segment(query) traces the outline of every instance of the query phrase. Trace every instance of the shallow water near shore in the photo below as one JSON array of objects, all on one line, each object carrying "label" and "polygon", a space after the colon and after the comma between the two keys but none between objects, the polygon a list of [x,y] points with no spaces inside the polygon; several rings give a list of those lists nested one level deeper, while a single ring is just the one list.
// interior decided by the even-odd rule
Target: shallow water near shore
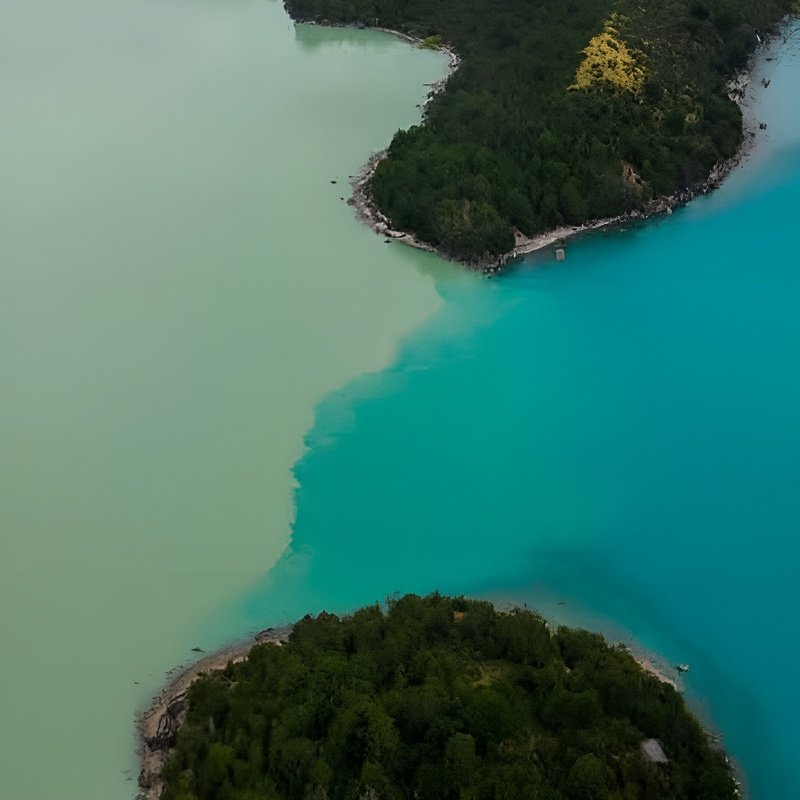
[{"label": "shallow water near shore", "polygon": [[423,322],[441,302],[425,269],[435,261],[424,254],[389,247],[359,224],[341,197],[349,194],[348,177],[399,128],[419,120],[418,104],[448,63],[442,54],[419,51],[386,34],[292,26],[278,2],[211,3],[205,0],[7,1],[0,4],[0,175],[0,443],[0,798],[11,800],[111,800],[135,794],[134,715],[163,684],[165,671],[194,657],[191,647],[213,648],[236,632],[225,630],[216,639],[198,626],[237,598],[279,558],[288,541],[292,511],[292,465],[300,455],[316,401],[353,377],[389,363],[401,337]]},{"label": "shallow water near shore", "polygon": [[542,254],[493,282],[465,275],[438,281],[444,307],[408,339],[392,367],[354,382],[319,405],[306,456],[297,464],[297,517],[290,552],[231,616],[240,620],[291,619],[310,610],[342,611],[402,591],[466,592],[512,603],[528,602],[553,619],[587,625],[691,667],[683,680],[686,693],[706,723],[721,730],[727,749],[740,764],[754,800],[780,800],[800,796],[800,779],[793,744],[800,704],[794,686],[794,666],[800,657],[797,629],[800,504],[800,275],[796,253],[796,210],[800,201],[800,58],[791,42],[755,74],[772,78],[768,91],[755,91],[755,114],[769,124],[753,157],[717,192],[662,220],[569,243],[563,265]]}]

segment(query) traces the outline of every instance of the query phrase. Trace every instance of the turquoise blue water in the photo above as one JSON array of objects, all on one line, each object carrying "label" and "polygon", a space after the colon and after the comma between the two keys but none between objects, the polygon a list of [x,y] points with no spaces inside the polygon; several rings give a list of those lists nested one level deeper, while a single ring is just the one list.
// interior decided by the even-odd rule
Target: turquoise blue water
[{"label": "turquoise blue water", "polygon": [[[233,614],[254,624],[291,618],[310,610],[341,610],[397,592],[443,590],[534,603],[546,614],[581,621],[635,641],[672,661],[691,664],[684,688],[702,715],[717,725],[757,800],[800,798],[800,780],[793,745],[800,706],[794,675],[799,657],[797,576],[800,554],[800,262],[797,256],[796,212],[800,198],[800,148],[792,127],[763,138],[758,154],[719,193],[655,223],[570,242],[566,262],[555,264],[550,253],[531,259],[497,281],[452,275],[438,282],[444,307],[406,342],[392,367],[353,382],[319,405],[306,456],[297,466],[297,517],[290,552]],[[797,108],[798,63],[786,57],[779,66],[767,66],[774,83],[757,111],[766,118]]]},{"label": "turquoise blue water", "polygon": [[[760,797],[800,798],[790,745],[798,709],[790,678],[797,658],[794,536],[798,526],[798,334],[794,212],[799,198],[800,70],[790,47],[764,66],[772,86],[753,101],[754,115],[769,122],[755,157],[716,196],[658,224],[570,243],[564,265],[545,254],[496,282],[464,274],[429,255],[383,242],[359,224],[343,201],[347,177],[399,127],[415,123],[427,85],[442,73],[444,57],[378,33],[292,25],[278,2],[7,0],[0,4],[0,175],[0,474],[0,800],[107,800],[134,794],[133,716],[178,662],[245,631],[325,608],[342,611],[397,591],[443,589],[535,605],[550,616],[596,627],[691,665],[686,691],[703,714],[720,726]],[[293,475],[315,405],[317,417],[295,471],[297,516],[290,548],[274,570],[289,537]],[[332,387],[390,362],[322,400]],[[398,352],[396,342],[427,320]]]}]

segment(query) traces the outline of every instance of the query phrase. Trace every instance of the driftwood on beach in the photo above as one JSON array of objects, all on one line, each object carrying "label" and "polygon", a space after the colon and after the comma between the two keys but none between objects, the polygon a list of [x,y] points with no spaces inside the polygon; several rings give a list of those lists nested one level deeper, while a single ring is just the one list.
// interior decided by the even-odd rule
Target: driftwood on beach
[{"label": "driftwood on beach", "polygon": [[224,669],[228,664],[242,662],[254,645],[270,642],[279,645],[287,640],[292,628],[288,627],[268,628],[240,642],[220,649],[202,658],[182,671],[154,698],[149,708],[137,718],[138,753],[140,760],[140,771],[138,781],[140,789],[138,800],[159,800],[163,789],[161,772],[168,759],[176,740],[177,733],[186,716],[188,709],[188,690],[192,683],[201,675]]}]

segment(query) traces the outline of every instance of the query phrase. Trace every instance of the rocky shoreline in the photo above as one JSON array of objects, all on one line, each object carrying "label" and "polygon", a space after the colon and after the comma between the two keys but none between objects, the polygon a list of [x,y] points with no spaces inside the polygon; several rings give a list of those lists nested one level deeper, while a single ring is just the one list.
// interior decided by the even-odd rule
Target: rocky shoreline
[{"label": "rocky shoreline", "polygon": [[140,762],[140,770],[138,781],[140,791],[136,800],[159,800],[163,789],[161,772],[172,751],[177,733],[186,716],[188,709],[188,690],[193,681],[201,675],[224,669],[229,662],[237,663],[244,660],[253,646],[269,642],[280,645],[288,639],[292,626],[277,628],[268,628],[240,642],[224,647],[205,656],[182,671],[154,698],[149,708],[137,716],[136,724],[137,736],[137,752]]},{"label": "rocky shoreline", "polygon": [[[361,221],[388,241],[396,241],[439,256],[492,276],[519,257],[565,241],[569,238],[603,228],[646,220],[653,217],[671,214],[673,210],[686,204],[694,198],[711,192],[720,187],[729,174],[750,155],[754,145],[756,133],[754,120],[743,114],[743,136],[737,152],[730,158],[715,165],[705,180],[698,185],[687,187],[672,194],[652,200],[645,207],[608,218],[590,220],[578,226],[562,226],[532,237],[516,232],[515,248],[498,257],[478,262],[464,262],[450,256],[436,247],[418,239],[412,233],[396,229],[390,220],[378,209],[371,192],[371,180],[379,163],[387,156],[387,148],[373,153],[358,174],[351,177],[352,196],[348,201]],[[767,36],[751,56],[747,67],[734,75],[727,83],[728,96],[744,110],[747,106],[747,92],[751,83],[750,77],[752,65],[768,51],[779,35]],[[451,60],[446,75],[434,84],[425,101],[426,106],[438,92],[443,90],[448,80],[460,64],[460,57],[451,47],[441,47]],[[378,28],[419,46],[422,41],[401,32]],[[422,123],[426,119],[423,111]]]},{"label": "rocky shoreline", "polygon": [[[371,194],[371,180],[379,164],[387,155],[389,149],[383,149],[372,154],[357,175],[350,177],[352,194],[347,203],[354,208],[358,218],[372,230],[390,240],[395,240],[424,251],[434,253],[448,260],[454,260],[435,247],[416,238],[412,233],[395,229],[390,221],[378,208]],[[444,89],[449,79],[459,67],[461,62],[460,56],[447,44],[435,48],[448,56],[448,68],[444,76],[431,85],[423,105],[422,123],[425,121],[425,110],[432,99]],[[424,46],[424,41],[399,31],[379,27],[374,29],[394,35],[416,46]]]},{"label": "rocky shoreline", "polygon": [[[164,785],[160,775],[173,750],[177,734],[188,713],[188,688],[199,676],[224,669],[230,663],[238,663],[245,660],[254,645],[268,643],[283,645],[289,638],[294,625],[265,629],[252,636],[209,653],[177,674],[153,699],[148,709],[136,716],[137,749],[140,765],[138,780],[139,791],[136,800],[160,800]],[[629,652],[641,669],[682,694],[684,689],[679,671],[666,660],[635,644],[618,642],[608,639],[608,645],[622,647]],[[708,720],[702,724],[712,746],[722,749],[722,737]],[[736,782],[741,792],[743,773],[736,763],[731,762],[737,777]]]}]

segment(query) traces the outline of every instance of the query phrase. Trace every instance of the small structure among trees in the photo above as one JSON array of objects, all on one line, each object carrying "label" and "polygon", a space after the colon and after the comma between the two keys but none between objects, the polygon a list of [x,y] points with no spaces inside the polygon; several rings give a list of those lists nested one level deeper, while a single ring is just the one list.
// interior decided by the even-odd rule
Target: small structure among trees
[{"label": "small structure among trees", "polygon": [[346,617],[324,614],[298,622],[285,646],[256,645],[245,661],[199,679],[189,689],[189,711],[163,775],[166,786],[162,800],[598,800],[677,800],[683,798],[734,800],[737,790],[723,754],[713,748],[675,689],[643,670],[623,647],[610,647],[599,635],[561,627],[554,631],[537,615],[521,608],[504,614],[488,603],[434,594],[424,598],[412,595],[362,609]]},{"label": "small structure among trees", "polygon": [[657,739],[652,738],[644,740],[641,744],[641,750],[644,757],[648,762],[659,764],[665,764],[669,761],[661,745]]}]

